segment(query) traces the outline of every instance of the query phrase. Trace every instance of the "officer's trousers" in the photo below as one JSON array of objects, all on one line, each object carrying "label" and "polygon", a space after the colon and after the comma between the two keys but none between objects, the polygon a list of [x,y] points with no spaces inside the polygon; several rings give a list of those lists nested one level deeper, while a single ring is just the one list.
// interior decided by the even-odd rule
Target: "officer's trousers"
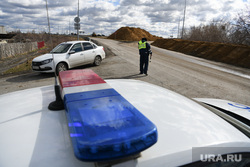
[{"label": "officer's trousers", "polygon": [[149,55],[147,54],[140,54],[140,72],[146,74],[147,74],[148,69]]}]

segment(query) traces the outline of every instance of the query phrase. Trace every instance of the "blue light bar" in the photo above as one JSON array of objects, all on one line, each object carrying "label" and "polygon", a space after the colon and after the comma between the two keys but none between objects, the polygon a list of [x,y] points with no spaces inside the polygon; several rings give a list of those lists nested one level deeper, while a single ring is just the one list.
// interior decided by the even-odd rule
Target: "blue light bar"
[{"label": "blue light bar", "polygon": [[76,93],[68,94],[64,95],[64,100],[69,126],[70,134],[76,157],[81,160],[86,161],[91,161],[95,162],[114,159],[121,158],[140,153],[142,151],[148,148],[157,142],[157,130],[156,126],[123,97],[113,89],[105,89],[103,90],[99,90]]}]

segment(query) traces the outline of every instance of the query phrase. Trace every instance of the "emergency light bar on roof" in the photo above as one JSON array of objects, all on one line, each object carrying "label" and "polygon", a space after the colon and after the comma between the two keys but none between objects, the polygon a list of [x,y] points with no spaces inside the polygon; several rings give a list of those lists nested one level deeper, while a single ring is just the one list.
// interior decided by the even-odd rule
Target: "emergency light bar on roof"
[{"label": "emergency light bar on roof", "polygon": [[91,70],[75,70],[60,72],[59,77],[60,83],[64,97],[64,101],[70,134],[76,157],[80,160],[98,162],[96,161],[110,160],[118,158],[122,158],[139,153],[148,148],[157,142],[157,129],[155,125],[124,98],[115,90],[108,85],[104,80]]}]

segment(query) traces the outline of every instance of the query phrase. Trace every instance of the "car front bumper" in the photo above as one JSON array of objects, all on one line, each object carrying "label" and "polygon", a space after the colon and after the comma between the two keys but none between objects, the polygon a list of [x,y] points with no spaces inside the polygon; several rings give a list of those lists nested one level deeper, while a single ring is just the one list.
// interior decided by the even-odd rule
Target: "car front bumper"
[{"label": "car front bumper", "polygon": [[39,62],[32,62],[32,70],[34,71],[43,72],[47,73],[54,72],[53,63],[51,62],[47,64],[43,64],[43,65]]}]

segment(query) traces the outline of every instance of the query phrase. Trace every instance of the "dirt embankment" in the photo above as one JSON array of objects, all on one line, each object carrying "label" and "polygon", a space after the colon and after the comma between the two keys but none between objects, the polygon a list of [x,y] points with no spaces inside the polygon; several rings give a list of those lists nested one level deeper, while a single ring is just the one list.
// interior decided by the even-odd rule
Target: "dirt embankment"
[{"label": "dirt embankment", "polygon": [[165,39],[152,35],[148,32],[144,30],[139,28],[127,27],[122,27],[108,37],[110,39],[120,40],[125,41],[138,41],[144,37],[148,39],[148,41],[154,41],[152,45],[162,48],[183,53],[186,54],[206,59],[233,65],[245,68],[250,68],[250,46],[220,43],[212,42],[193,41],[178,39]]},{"label": "dirt embankment", "polygon": [[108,37],[108,39],[112,39],[126,41],[139,41],[143,38],[147,38],[148,41],[154,41],[158,39],[163,39],[160,37],[155,36],[144,30],[140,28],[128,27],[122,27],[116,31]]},{"label": "dirt embankment", "polygon": [[233,65],[245,68],[250,68],[250,46],[240,45],[228,44],[220,43],[206,42],[196,41],[192,41],[177,39],[159,39],[152,43],[152,45],[162,48],[179,52],[194,56],[199,57],[206,59]]}]

